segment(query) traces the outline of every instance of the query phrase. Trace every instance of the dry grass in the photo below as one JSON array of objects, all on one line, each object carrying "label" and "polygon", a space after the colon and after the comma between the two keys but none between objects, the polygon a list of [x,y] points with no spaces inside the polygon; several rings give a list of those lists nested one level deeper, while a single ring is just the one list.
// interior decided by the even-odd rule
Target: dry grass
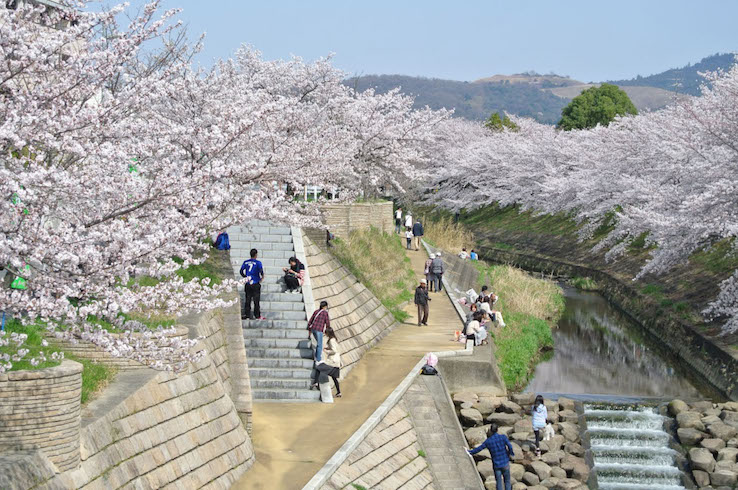
[{"label": "dry grass", "polygon": [[349,269],[390,311],[398,321],[404,321],[407,317],[407,313],[399,306],[412,299],[412,292],[415,286],[415,277],[410,264],[410,260],[405,254],[404,248],[396,235],[384,233],[375,228],[353,231],[348,238],[335,240],[335,245],[331,250],[341,263]]},{"label": "dry grass", "polygon": [[564,308],[564,301],[560,287],[553,281],[541,278],[537,278],[518,268],[505,265],[486,266],[483,262],[479,262],[480,274],[480,280],[489,286],[500,298],[496,306],[502,311],[508,313],[520,313],[553,322],[557,321]]},{"label": "dry grass", "polygon": [[436,247],[456,254],[465,248],[469,251],[476,246],[472,232],[467,229],[460,223],[454,223],[452,219],[444,217],[434,221],[428,221],[424,227],[424,239]]}]

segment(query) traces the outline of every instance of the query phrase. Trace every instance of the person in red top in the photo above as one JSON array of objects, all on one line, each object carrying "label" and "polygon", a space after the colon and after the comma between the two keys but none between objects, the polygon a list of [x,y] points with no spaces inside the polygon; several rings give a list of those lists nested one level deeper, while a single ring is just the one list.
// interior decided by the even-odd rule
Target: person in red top
[{"label": "person in red top", "polygon": [[314,312],[309,321],[307,326],[315,340],[317,344],[315,352],[314,359],[317,363],[322,360],[323,335],[326,327],[330,327],[330,318],[327,310],[328,304],[324,299],[320,304],[320,308]]}]

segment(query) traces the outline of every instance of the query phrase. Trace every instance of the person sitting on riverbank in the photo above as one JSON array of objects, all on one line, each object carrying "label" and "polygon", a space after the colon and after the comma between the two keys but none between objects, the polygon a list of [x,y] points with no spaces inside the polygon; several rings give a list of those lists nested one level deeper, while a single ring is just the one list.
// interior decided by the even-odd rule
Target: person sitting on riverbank
[{"label": "person sitting on riverbank", "polygon": [[458,254],[459,258],[463,259],[467,259],[468,258],[468,254],[467,253],[466,248],[462,248],[462,251]]},{"label": "person sitting on riverbank", "polygon": [[536,456],[540,458],[541,454],[540,446],[541,432],[546,426],[548,413],[547,412],[547,408],[544,403],[544,399],[541,395],[537,395],[531,410],[532,418],[532,424],[535,437]]},{"label": "person sitting on riverbank", "polygon": [[304,280],[305,266],[295,257],[291,257],[289,260],[289,267],[283,268],[284,274],[284,281],[288,292],[297,292],[302,285]]},{"label": "person sitting on riverbank", "polygon": [[501,327],[507,326],[506,325],[503,319],[502,314],[499,310],[493,310],[491,307],[492,296],[482,297],[480,305],[480,310],[488,314],[491,320],[496,326]]},{"label": "person sitting on riverbank", "polygon": [[477,252],[476,252],[473,248],[470,253],[470,260],[475,261],[479,260]]},{"label": "person sitting on riverbank", "polygon": [[435,278],[431,271],[432,261],[436,257],[434,253],[431,253],[429,257],[426,261],[424,267],[424,273],[426,281],[428,288],[428,292],[432,292],[435,280]]},{"label": "person sitting on riverbank", "polygon": [[332,379],[336,389],[335,397],[340,398],[342,395],[339,382],[340,374],[341,360],[339,346],[334,330],[328,326],[324,330],[326,340],[324,350],[323,348],[324,359],[318,362],[313,372],[313,376],[311,389],[319,386],[318,382],[322,376],[327,381],[326,375]]},{"label": "person sitting on riverbank", "polygon": [[482,444],[475,448],[467,451],[472,455],[476,454],[484,449],[488,449],[491,457],[495,476],[497,490],[511,490],[512,484],[510,473],[510,458],[515,456],[514,450],[507,436],[498,433],[498,427],[496,423],[492,423],[489,428],[487,433],[488,437]]},{"label": "person sitting on riverbank", "polygon": [[473,314],[472,320],[467,326],[465,332],[467,338],[473,337],[475,341],[475,346],[487,344],[487,331],[481,324],[484,317],[484,312],[478,311]]}]

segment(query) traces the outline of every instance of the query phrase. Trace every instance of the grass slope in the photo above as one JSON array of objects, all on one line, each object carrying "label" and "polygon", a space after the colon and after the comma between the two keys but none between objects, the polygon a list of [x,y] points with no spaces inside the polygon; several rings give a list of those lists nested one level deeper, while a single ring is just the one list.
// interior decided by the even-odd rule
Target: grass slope
[{"label": "grass slope", "polygon": [[408,316],[401,307],[404,303],[413,299],[411,291],[415,288],[415,277],[410,264],[410,259],[406,256],[403,248],[396,235],[384,233],[373,227],[369,229],[354,231],[345,239],[336,239],[331,251],[345,267],[376,296],[398,321],[403,322]]}]

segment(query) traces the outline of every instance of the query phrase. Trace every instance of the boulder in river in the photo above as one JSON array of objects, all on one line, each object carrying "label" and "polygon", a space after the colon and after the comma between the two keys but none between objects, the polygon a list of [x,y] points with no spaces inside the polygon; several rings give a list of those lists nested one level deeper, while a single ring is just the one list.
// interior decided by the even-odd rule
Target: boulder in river
[{"label": "boulder in river", "polygon": [[678,438],[681,443],[687,446],[695,446],[699,444],[706,436],[703,432],[692,428],[679,428],[677,431]]},{"label": "boulder in river", "polygon": [[668,412],[672,417],[676,417],[680,413],[687,411],[689,411],[689,407],[684,401],[676,399],[669,402],[668,407]]},{"label": "boulder in river", "polygon": [[692,448],[689,452],[689,457],[693,468],[711,473],[714,470],[716,462],[712,454],[709,450],[702,448]]}]

